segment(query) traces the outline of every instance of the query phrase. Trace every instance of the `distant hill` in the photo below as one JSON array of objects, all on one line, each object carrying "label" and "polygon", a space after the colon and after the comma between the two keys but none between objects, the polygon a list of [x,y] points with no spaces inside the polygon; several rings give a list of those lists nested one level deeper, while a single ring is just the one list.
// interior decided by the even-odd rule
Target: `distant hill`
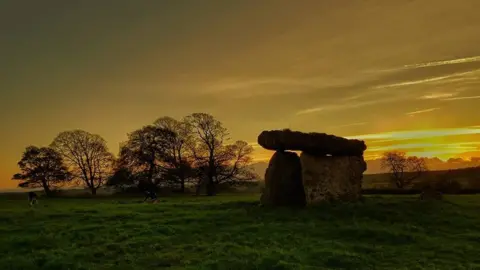
[{"label": "distant hill", "polygon": [[[443,170],[429,171],[419,178],[414,181],[413,184],[414,185],[423,181],[433,180],[437,180],[442,177],[446,177],[450,180],[454,180],[458,182],[465,188],[480,188],[480,167],[473,167],[469,168],[465,168],[448,170]],[[383,173],[379,174],[368,174],[364,176],[363,181],[363,188],[395,188],[390,178],[391,177],[389,173]]]}]

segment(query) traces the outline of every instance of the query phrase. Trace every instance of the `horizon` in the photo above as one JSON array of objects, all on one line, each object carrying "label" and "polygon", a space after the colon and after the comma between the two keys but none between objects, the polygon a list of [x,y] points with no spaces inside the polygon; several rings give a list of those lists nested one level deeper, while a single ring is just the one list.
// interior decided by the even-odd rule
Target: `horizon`
[{"label": "horizon", "polygon": [[169,116],[179,119],[193,112],[208,112],[222,122],[229,131],[232,139],[249,141],[255,148],[255,160],[268,159],[273,153],[256,145],[256,138],[261,131],[288,128],[299,131],[328,133],[348,138],[366,140],[365,160],[376,160],[384,151],[399,150],[411,155],[444,160],[480,157],[480,113],[474,107],[480,100],[480,16],[480,1],[473,0],[451,1],[412,1],[408,2],[356,1],[345,3],[334,1],[308,1],[292,4],[288,1],[212,1],[201,3],[194,1],[133,2],[125,0],[109,3],[51,1],[44,3],[30,1],[29,5],[12,0],[0,2],[1,30],[0,71],[0,149],[0,189],[15,188],[19,181],[9,180],[18,170],[17,164],[26,145],[48,146],[57,134],[65,130],[82,129],[105,138],[112,153],[117,155],[119,144],[127,139],[126,134],[163,116]]}]

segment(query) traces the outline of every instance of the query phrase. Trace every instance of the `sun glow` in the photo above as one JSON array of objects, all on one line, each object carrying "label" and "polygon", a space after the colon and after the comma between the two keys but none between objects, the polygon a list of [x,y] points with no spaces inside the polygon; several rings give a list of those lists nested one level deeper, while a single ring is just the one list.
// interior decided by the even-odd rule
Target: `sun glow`
[{"label": "sun glow", "polygon": [[477,127],[469,128],[447,129],[434,129],[390,132],[353,136],[347,137],[351,139],[361,139],[366,141],[367,149],[365,156],[366,159],[377,159],[383,152],[396,150],[406,152],[406,155],[430,158],[436,157],[443,160],[447,160],[451,158],[468,158],[480,155],[480,129]]}]

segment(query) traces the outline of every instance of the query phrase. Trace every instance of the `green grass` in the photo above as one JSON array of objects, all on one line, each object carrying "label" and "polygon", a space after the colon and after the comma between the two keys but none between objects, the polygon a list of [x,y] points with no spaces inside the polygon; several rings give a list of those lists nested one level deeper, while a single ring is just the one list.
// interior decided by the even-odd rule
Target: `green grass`
[{"label": "green grass", "polygon": [[413,197],[367,197],[366,203],[331,205],[323,205],[302,210],[288,209],[270,209],[257,206],[258,196],[233,195],[213,197],[184,197],[166,198],[156,205],[138,203],[140,199],[103,198],[95,199],[42,199],[36,209],[31,210],[24,200],[0,198],[0,269],[160,269],[164,268],[179,269],[449,269],[480,269],[480,196],[449,196],[442,202],[422,202]]}]

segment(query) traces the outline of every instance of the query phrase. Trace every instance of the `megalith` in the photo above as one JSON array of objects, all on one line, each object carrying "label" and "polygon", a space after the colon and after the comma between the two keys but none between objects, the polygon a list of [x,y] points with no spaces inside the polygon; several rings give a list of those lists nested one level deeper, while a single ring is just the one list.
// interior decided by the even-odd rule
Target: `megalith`
[{"label": "megalith", "polygon": [[362,156],[366,148],[364,141],[347,139],[333,135],[322,133],[308,133],[286,130],[274,130],[272,131],[264,131],[259,135],[257,140],[259,145],[268,150],[281,151],[286,150],[307,152],[313,155],[320,156],[330,155],[333,156]]},{"label": "megalith", "polygon": [[313,204],[326,201],[328,202],[335,201],[356,201],[361,198],[361,194],[363,173],[366,169],[366,164],[362,157],[354,156],[316,156],[303,152],[300,157],[302,169],[303,186],[305,191],[307,204]]},{"label": "megalith", "polygon": [[[313,204],[326,201],[355,201],[361,199],[361,189],[363,174],[366,169],[366,164],[363,158],[363,154],[367,147],[364,141],[348,139],[324,133],[306,133],[288,130],[275,130],[271,131],[263,131],[258,137],[258,144],[266,149],[276,151],[270,161],[265,177],[265,188],[260,201],[266,205],[298,205]],[[301,158],[294,152],[287,151],[302,151]]]},{"label": "megalith", "polygon": [[270,160],[265,176],[265,188],[261,198],[261,202],[263,205],[276,206],[304,206],[306,201],[302,179],[302,169],[299,156],[295,152],[281,151],[277,151]]}]

